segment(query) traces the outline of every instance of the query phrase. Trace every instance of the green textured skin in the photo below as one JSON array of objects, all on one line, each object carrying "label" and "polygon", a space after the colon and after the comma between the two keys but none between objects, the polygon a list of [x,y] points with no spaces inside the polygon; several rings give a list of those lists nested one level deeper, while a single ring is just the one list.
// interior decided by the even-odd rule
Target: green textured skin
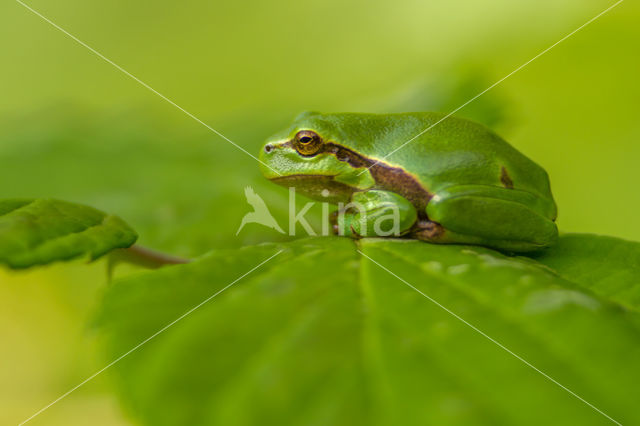
[{"label": "green textured skin", "polygon": [[[449,232],[441,242],[478,244],[511,251],[529,251],[553,245],[558,235],[555,225],[556,209],[546,171],[484,126],[464,119],[448,117],[416,138],[422,132],[444,118],[444,114],[427,112],[392,114],[370,114],[350,113],[326,114],[307,112],[297,117],[289,128],[270,138],[267,143],[276,148],[269,152],[261,151],[260,158],[268,167],[262,166],[263,174],[271,180],[280,176],[309,176],[304,180],[279,182],[293,185],[312,198],[321,199],[318,182],[313,177],[330,176],[333,181],[347,184],[352,192],[379,189],[369,172],[362,173],[365,168],[355,168],[325,152],[312,157],[304,157],[298,154],[293,147],[285,145],[300,130],[311,130],[319,134],[325,142],[332,142],[371,160],[393,167],[399,167],[412,176],[433,196],[427,207],[428,218],[439,223]],[[506,188],[501,180],[502,168],[507,171],[514,188]],[[384,157],[406,143],[403,147],[388,157]],[[332,196],[330,202],[341,198]]]},{"label": "green textured skin", "polygon": [[[357,192],[352,196],[352,201],[362,206],[366,212],[366,215],[362,215],[357,211],[343,215],[342,220],[338,219],[337,224],[339,230],[338,234],[355,237],[377,236],[375,225],[377,220],[386,217],[390,214],[389,206],[393,204],[397,209],[400,221],[398,230],[400,234],[405,233],[415,223],[417,216],[415,208],[404,198],[392,192],[373,190],[367,190],[369,191]],[[380,231],[389,233],[391,224],[387,223],[387,227],[383,227],[381,222],[379,227]]]}]

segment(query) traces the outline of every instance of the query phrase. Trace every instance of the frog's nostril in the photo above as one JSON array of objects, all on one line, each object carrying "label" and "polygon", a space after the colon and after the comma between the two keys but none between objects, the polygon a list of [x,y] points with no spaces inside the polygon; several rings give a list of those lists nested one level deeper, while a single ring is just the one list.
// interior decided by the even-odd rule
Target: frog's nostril
[{"label": "frog's nostril", "polygon": [[264,149],[266,153],[268,153],[272,151],[273,150],[273,146],[272,144],[268,144],[266,145],[265,145]]}]

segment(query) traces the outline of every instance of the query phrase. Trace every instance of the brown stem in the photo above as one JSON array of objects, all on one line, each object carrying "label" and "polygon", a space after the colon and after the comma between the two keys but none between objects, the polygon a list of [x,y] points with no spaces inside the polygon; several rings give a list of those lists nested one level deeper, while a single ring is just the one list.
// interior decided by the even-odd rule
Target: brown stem
[{"label": "brown stem", "polygon": [[156,269],[164,266],[189,263],[191,260],[167,254],[138,245],[134,245],[128,248],[113,250],[109,255],[107,268],[109,278],[111,278],[115,267],[118,263],[128,263],[151,269]]}]

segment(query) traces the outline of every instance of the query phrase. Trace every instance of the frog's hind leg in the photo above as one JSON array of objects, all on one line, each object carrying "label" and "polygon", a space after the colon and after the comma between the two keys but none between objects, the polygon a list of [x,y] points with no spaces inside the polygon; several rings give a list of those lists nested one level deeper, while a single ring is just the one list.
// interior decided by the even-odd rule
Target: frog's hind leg
[{"label": "frog's hind leg", "polygon": [[481,245],[505,251],[520,252],[534,251],[552,245],[557,239],[557,228],[552,219],[555,215],[555,206],[543,205],[544,201],[524,199],[535,195],[517,190],[478,186],[478,185],[450,189],[441,196],[434,197],[427,206],[426,210],[429,220],[418,222],[411,232],[415,238],[435,243],[449,243]]}]

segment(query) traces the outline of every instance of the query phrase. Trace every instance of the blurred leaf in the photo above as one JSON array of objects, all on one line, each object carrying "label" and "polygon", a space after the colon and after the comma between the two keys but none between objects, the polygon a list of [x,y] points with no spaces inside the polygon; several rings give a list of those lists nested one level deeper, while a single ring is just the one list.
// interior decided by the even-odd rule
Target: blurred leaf
[{"label": "blurred leaf", "polygon": [[134,243],[137,237],[134,231],[118,217],[106,214],[90,207],[57,200],[39,199],[11,199],[9,200],[0,200],[0,262],[14,268],[23,268],[88,255],[93,260],[116,248],[128,247]]},{"label": "blurred leaf", "polygon": [[[81,105],[59,104],[29,113],[0,118],[0,181],[13,181],[12,185],[3,189],[2,197],[50,197],[77,201],[107,211],[118,211],[141,235],[141,244],[187,257],[197,256],[217,247],[233,248],[265,241],[281,241],[291,239],[271,229],[250,225],[236,237],[241,218],[251,209],[244,198],[244,187],[251,186],[265,199],[278,222],[285,224],[288,219],[287,190],[274,185],[262,177],[256,161],[226,141],[174,109],[166,109],[160,100],[157,109],[136,109],[114,110],[108,113]],[[408,87],[403,84],[384,95],[375,94],[374,99],[354,100],[348,109],[381,113],[406,110],[432,110],[448,112],[490,84],[492,79],[469,66],[462,71],[455,69],[420,80]],[[225,117],[200,117],[251,154],[257,154],[262,144],[269,136],[285,127],[301,111],[290,107],[272,108],[237,111]],[[460,114],[490,125],[506,125],[508,103],[496,92],[486,94]],[[321,209],[317,204],[307,216],[313,225],[320,223]],[[299,197],[296,204],[301,208],[309,200]],[[11,179],[19,173],[21,180]]]},{"label": "blurred leaf", "polygon": [[[266,201],[283,224],[287,211],[287,192],[263,178],[254,160],[205,128],[173,111],[168,116],[130,111],[121,114],[103,115],[61,107],[59,111],[44,110],[32,116],[0,124],[0,181],[13,182],[2,190],[2,198],[25,197],[73,200],[106,211],[117,211],[140,235],[140,244],[187,257],[200,255],[216,247],[231,248],[277,238],[281,235],[275,231],[258,226],[247,227],[238,238],[235,234],[243,215],[251,209],[244,198],[244,186],[251,185]],[[223,126],[217,126],[221,132],[252,153],[257,153],[264,140],[293,117],[289,117],[274,126],[263,114],[257,114],[248,127],[245,121],[239,131],[232,131]]]},{"label": "blurred leaf", "polygon": [[[445,113],[460,109],[463,104],[466,106],[455,115],[481,123],[495,130],[502,130],[509,127],[514,118],[512,112],[513,106],[507,96],[498,90],[476,97],[494,83],[493,78],[479,67],[466,62],[462,62],[441,75],[430,74],[383,96],[377,92],[371,99],[364,99],[354,103],[352,109],[358,111],[362,110],[382,113],[393,112],[424,111],[435,111]],[[476,98],[473,102],[466,104],[471,98]]]},{"label": "blurred leaf", "polygon": [[[365,239],[356,243],[344,238],[315,238],[211,253],[192,263],[120,279],[109,289],[96,321],[106,337],[110,360],[122,355],[235,280],[244,278],[114,365],[124,403],[144,425],[261,425],[266,424],[291,425],[558,424],[607,424],[609,420],[466,325],[358,253],[358,249],[621,423],[638,423],[637,392],[640,381],[640,332],[635,314],[555,274],[548,267],[528,258],[507,256],[481,247],[441,246],[406,240]],[[281,249],[282,253],[249,274],[242,276]],[[606,249],[628,243],[612,239]],[[629,266],[629,276],[638,273],[637,267]]]}]

